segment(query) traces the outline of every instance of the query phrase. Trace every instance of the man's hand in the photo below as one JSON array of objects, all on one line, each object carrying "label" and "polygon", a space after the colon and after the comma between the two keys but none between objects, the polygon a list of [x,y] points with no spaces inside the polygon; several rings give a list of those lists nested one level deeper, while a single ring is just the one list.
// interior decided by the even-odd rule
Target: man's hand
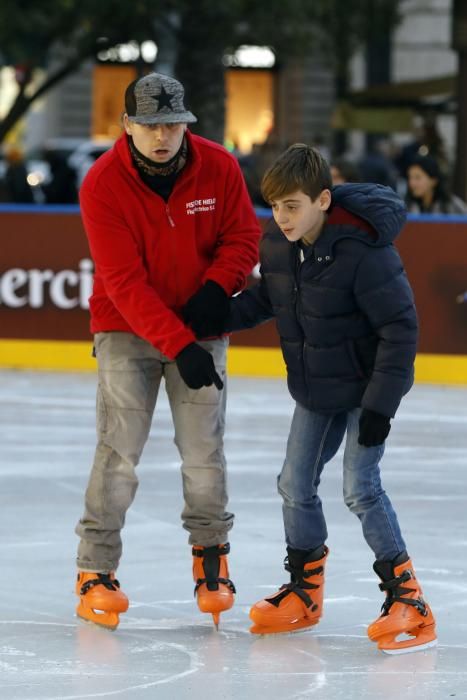
[{"label": "man's hand", "polygon": [[384,442],[388,435],[390,430],[390,418],[379,413],[368,409],[363,408],[359,421],[359,434],[358,443],[366,447],[371,447],[380,445]]},{"label": "man's hand", "polygon": [[184,322],[191,327],[197,338],[200,338],[221,335],[224,331],[229,313],[230,309],[229,302],[229,297],[221,286],[212,280],[208,280],[188,301],[185,306],[182,313]]},{"label": "man's hand", "polygon": [[222,390],[224,385],[216,370],[212,356],[209,352],[196,343],[191,343],[181,350],[181,352],[175,358],[181,377],[190,389],[199,389],[204,386],[210,386],[214,383],[218,390]]}]

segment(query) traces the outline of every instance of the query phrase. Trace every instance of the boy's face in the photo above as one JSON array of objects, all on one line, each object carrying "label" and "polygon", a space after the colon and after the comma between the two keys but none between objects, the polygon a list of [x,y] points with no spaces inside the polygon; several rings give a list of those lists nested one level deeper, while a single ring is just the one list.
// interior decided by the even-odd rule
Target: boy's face
[{"label": "boy's face", "polygon": [[272,210],[274,219],[288,241],[293,242],[303,239],[305,243],[311,244],[318,238],[325,221],[325,214],[331,203],[331,191],[325,188],[313,202],[310,197],[300,190],[284,196],[271,202]]}]

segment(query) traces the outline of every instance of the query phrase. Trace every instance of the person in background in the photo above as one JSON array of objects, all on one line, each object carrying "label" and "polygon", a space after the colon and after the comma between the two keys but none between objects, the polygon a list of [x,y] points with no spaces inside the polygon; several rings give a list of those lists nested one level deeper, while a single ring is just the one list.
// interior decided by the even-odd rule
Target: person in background
[{"label": "person in background", "polygon": [[251,607],[252,633],[292,632],[318,623],[323,609],[324,571],[328,555],[326,523],[318,490],[323,469],[346,439],[343,457],[344,502],[360,520],[365,540],[375,556],[374,568],[386,597],[381,614],[368,628],[368,637],[387,653],[402,653],[426,648],[436,643],[435,621],[418,582],[394,508],[381,483],[380,463],[392,422],[403,396],[412,388],[417,340],[417,318],[412,292],[394,242],[405,222],[406,212],[402,199],[390,188],[368,183],[344,184],[331,190],[331,177],[328,164],[317,150],[304,144],[295,144],[282,154],[265,174],[262,183],[263,196],[272,206],[274,220],[268,224],[260,246],[261,280],[230,301],[231,314],[225,325],[229,331],[248,329],[275,316],[287,371],[288,388],[296,403],[283,466],[277,482],[283,501],[283,518],[287,551],[285,566],[291,581]]},{"label": "person in background", "polygon": [[332,186],[334,186],[350,182],[361,182],[361,177],[358,166],[347,158],[336,158],[330,161],[330,169],[332,180]]},{"label": "person in background", "polygon": [[7,202],[29,204],[34,203],[32,190],[27,180],[27,170],[23,155],[19,148],[13,147],[7,150],[6,155],[7,168],[6,168],[4,180],[5,194],[5,198]]},{"label": "person in background", "polygon": [[415,157],[428,155],[436,160],[441,171],[446,175],[449,169],[449,163],[444,142],[437,125],[435,115],[429,115],[423,119],[419,114],[414,118],[413,133],[413,139],[402,147],[398,155],[394,158],[394,162],[398,170],[401,177],[405,180],[407,179],[407,172],[410,165]]},{"label": "person in background", "polygon": [[409,212],[414,213],[467,214],[467,205],[458,197],[449,193],[444,176],[436,159],[428,155],[424,156],[418,155],[412,161],[407,171],[408,181],[407,197],[406,201]]},{"label": "person in background", "polygon": [[78,201],[77,180],[76,171],[68,165],[66,158],[58,153],[50,152],[46,156],[46,160],[49,164],[51,177],[50,181],[42,186],[46,204],[74,204]]},{"label": "person in background", "polygon": [[362,182],[369,182],[391,187],[392,189],[397,190],[397,170],[390,156],[391,146],[389,140],[384,138],[374,138],[371,142],[366,152],[360,160],[358,164]]},{"label": "person in background", "polygon": [[[237,161],[223,146],[191,133],[187,127],[198,120],[184,105],[184,89],[179,80],[154,72],[130,83],[125,94],[124,134],[89,170],[80,191],[82,217],[95,267],[94,285],[90,308],[98,367],[97,420],[98,443],[85,499],[85,511],[75,530],[80,538],[77,561],[77,616],[114,629],[129,603],[115,576],[122,552],[121,530],[138,485],[136,468],[148,436],[160,386],[164,378],[175,430],[175,443],[181,455],[184,505],[181,517],[192,547],[193,574],[199,610],[212,614],[216,626],[221,612],[233,606],[235,589],[228,572],[229,534],[235,516],[226,509],[228,500],[223,442],[226,399],[225,374],[228,337],[221,337],[223,318],[231,295],[241,290],[258,259],[259,226]],[[172,552],[164,562],[156,539],[148,544],[148,555],[161,560],[161,575],[170,577]]]}]

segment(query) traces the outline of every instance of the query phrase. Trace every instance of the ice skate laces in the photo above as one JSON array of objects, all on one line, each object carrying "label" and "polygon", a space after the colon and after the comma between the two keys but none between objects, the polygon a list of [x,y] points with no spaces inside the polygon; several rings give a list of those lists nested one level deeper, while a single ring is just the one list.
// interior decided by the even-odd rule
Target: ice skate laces
[{"label": "ice skate laces", "polygon": [[194,591],[195,597],[200,585],[205,584],[208,591],[217,591],[220,583],[226,585],[235,595],[236,591],[234,584],[230,579],[219,577],[220,563],[220,555],[227,555],[230,551],[230,546],[228,543],[221,546],[215,546],[198,549],[193,548],[192,555],[203,559],[202,565],[205,577],[197,579]]},{"label": "ice skate laces", "polygon": [[120,582],[116,579],[112,579],[109,574],[102,573],[98,573],[96,579],[89,580],[82,585],[80,590],[80,594],[84,595],[92,588],[98,585],[102,585],[109,590],[115,591],[120,588]]},{"label": "ice skate laces", "polygon": [[397,602],[415,607],[421,615],[425,617],[427,613],[426,605],[422,597],[415,598],[417,599],[402,597],[408,594],[416,592],[417,589],[405,587],[401,585],[412,579],[413,575],[410,569],[406,569],[397,577],[380,583],[379,587],[382,592],[386,592],[387,596],[381,608],[383,614],[387,616],[392,605]]}]

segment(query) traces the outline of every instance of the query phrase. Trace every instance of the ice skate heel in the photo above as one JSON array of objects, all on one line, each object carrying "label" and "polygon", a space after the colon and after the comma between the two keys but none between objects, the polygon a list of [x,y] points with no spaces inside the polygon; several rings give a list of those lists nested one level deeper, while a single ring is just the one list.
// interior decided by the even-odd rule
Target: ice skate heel
[{"label": "ice skate heel", "polygon": [[115,630],[119,623],[119,614],[127,611],[129,604],[128,598],[120,589],[120,585],[113,573],[100,573],[78,572],[76,586],[76,593],[80,599],[76,611],[78,617],[104,627]]},{"label": "ice skate heel", "polygon": [[288,554],[284,562],[285,569],[291,574],[291,582],[280,587],[277,593],[256,603],[250,610],[250,618],[255,624],[249,629],[252,634],[272,634],[293,632],[317,624],[322,614],[324,587],[324,576],[325,562],[329,552],[325,544],[311,551],[298,550],[287,548]]},{"label": "ice skate heel", "polygon": [[405,551],[392,561],[376,561],[373,568],[382,581],[379,586],[381,590],[386,592],[386,599],[382,607],[382,614],[367,629],[369,638],[377,643],[379,649],[388,654],[400,654],[422,650],[436,645],[437,641],[434,617],[429,606],[423,598],[421,587],[416,579],[412,563]]},{"label": "ice skate heel", "polygon": [[220,617],[220,613],[231,608],[234,602],[235,586],[229,578],[227,556],[230,550],[230,544],[226,544],[209,547],[194,546],[192,550],[193,558],[193,577],[196,585],[194,591],[200,611],[212,614],[215,627],[218,628]]}]

